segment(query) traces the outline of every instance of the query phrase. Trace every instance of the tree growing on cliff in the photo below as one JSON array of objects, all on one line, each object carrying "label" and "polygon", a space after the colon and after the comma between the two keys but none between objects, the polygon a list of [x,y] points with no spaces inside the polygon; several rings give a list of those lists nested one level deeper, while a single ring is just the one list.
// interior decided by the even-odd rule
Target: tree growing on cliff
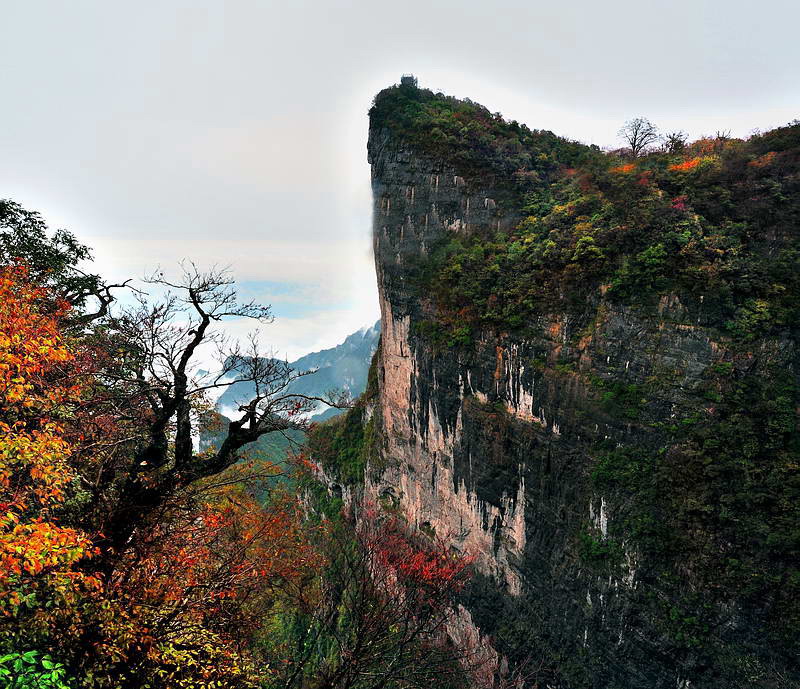
[{"label": "tree growing on cliff", "polygon": [[632,157],[638,157],[650,146],[658,141],[659,137],[658,128],[647,119],[642,117],[638,117],[627,121],[618,132],[618,136],[628,144]]},{"label": "tree growing on cliff", "polygon": [[381,519],[374,510],[368,510],[355,525],[338,519],[329,524],[319,544],[328,564],[314,597],[299,601],[292,614],[270,629],[273,633],[265,658],[277,670],[272,686],[288,689],[358,689],[456,687],[476,686],[495,670],[491,660],[475,645],[455,643],[449,633],[456,621],[455,598],[470,576],[471,557],[451,551],[441,540],[412,535],[397,518]]}]

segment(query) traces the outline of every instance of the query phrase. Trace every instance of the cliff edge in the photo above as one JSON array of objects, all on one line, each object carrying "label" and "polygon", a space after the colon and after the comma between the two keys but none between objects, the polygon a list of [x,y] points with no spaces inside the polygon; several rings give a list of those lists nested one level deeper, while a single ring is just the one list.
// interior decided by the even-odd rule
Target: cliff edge
[{"label": "cliff edge", "polygon": [[374,438],[362,489],[367,498],[400,511],[419,529],[431,531],[477,557],[478,574],[464,597],[465,624],[475,624],[487,642],[541,686],[643,689],[799,686],[800,619],[797,337],[800,205],[800,124],[746,140],[705,139],[678,150],[627,160],[504,119],[480,106],[405,84],[378,93],[371,114],[368,148],[374,201],[374,243],[383,339],[375,360],[375,388],[368,412]]}]

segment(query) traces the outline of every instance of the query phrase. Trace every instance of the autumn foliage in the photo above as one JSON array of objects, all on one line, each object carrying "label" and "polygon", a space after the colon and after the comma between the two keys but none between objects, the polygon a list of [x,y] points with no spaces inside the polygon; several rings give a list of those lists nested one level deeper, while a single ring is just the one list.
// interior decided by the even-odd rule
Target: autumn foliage
[{"label": "autumn foliage", "polygon": [[249,492],[236,484],[205,488],[201,494],[171,506],[174,512],[148,532],[139,548],[128,553],[122,567],[109,584],[110,595],[127,602],[128,627],[138,631],[120,665],[120,673],[131,673],[132,686],[139,675],[148,675],[155,686],[188,687],[215,686],[214,682],[226,682],[226,686],[256,686],[261,675],[248,649],[277,600],[307,585],[323,562],[303,532],[298,501],[287,495],[277,497],[266,507],[258,503]]},{"label": "autumn foliage", "polygon": [[[448,687],[477,686],[473,680],[487,667],[487,659],[476,648],[454,644],[451,635],[455,625],[457,596],[470,577],[472,557],[449,549],[443,540],[413,532],[405,521],[370,506],[360,506],[353,520],[337,517],[327,523],[318,545],[328,561],[322,585],[312,598],[300,601],[289,617],[271,627],[272,639],[265,647],[265,657],[275,670],[274,685],[297,689],[309,686],[334,689],[379,689],[386,686],[407,687]],[[318,649],[309,656],[308,648]]]},{"label": "autumn foliage", "polygon": [[88,686],[139,686],[145,677],[150,686],[201,687],[224,681],[226,686],[254,686],[256,674],[244,648],[280,589],[299,585],[321,561],[303,534],[298,502],[287,494],[263,507],[246,488],[246,469],[230,470],[219,482],[208,481],[169,500],[156,522],[142,525],[134,547],[127,550],[110,573],[94,572],[104,534],[84,527],[92,518],[81,513],[82,485],[110,455],[104,449],[116,445],[122,427],[112,419],[93,365],[104,358],[88,344],[66,334],[65,323],[71,308],[45,288],[32,285],[25,265],[13,264],[0,270],[0,613],[0,655],[18,663],[23,656],[38,664],[31,674],[46,687],[68,668]]},{"label": "autumn foliage", "polygon": [[[359,687],[429,684],[438,672],[451,685],[467,671],[446,639],[451,606],[468,575],[469,559],[408,532],[399,520],[363,514],[359,527],[335,511],[323,519],[308,519],[308,506],[285,483],[268,486],[280,469],[264,460],[243,461],[169,484],[172,467],[168,464],[132,481],[128,467],[150,469],[137,453],[155,424],[148,397],[134,384],[118,385],[129,359],[142,355],[108,328],[87,329],[75,315],[75,309],[49,286],[37,283],[24,263],[11,262],[0,270],[0,680],[38,689],[112,688],[189,689],[328,686]],[[119,514],[140,514],[139,522],[123,525],[126,541],[108,538]],[[150,485],[160,485],[157,503],[132,513],[125,503],[152,496]],[[302,412],[303,403],[287,399],[285,414],[290,419]],[[215,457],[211,450],[194,458],[200,464]],[[361,648],[366,635],[376,639],[372,646]],[[373,679],[365,683],[359,678],[367,670]],[[389,657],[399,658],[397,667],[386,664]],[[202,410],[202,396],[194,404]]]},{"label": "autumn foliage", "polygon": [[73,447],[64,437],[64,424],[69,422],[70,410],[83,394],[83,385],[73,366],[75,358],[72,345],[62,334],[59,324],[67,308],[61,303],[55,312],[41,308],[45,302],[43,290],[30,285],[26,268],[16,264],[0,270],[0,515],[0,612],[8,624],[17,625],[20,636],[51,633],[61,635],[74,632],[79,620],[79,596],[97,589],[100,581],[84,566],[95,553],[90,535],[79,529],[63,525],[60,516],[77,475],[69,461]]},{"label": "autumn foliage", "polygon": [[625,174],[633,172],[636,168],[636,166],[633,162],[620,165],[609,168],[609,172],[616,173],[621,173]]},{"label": "autumn foliage", "polygon": [[[414,603],[421,606],[441,596],[443,591],[458,593],[468,580],[469,568],[473,561],[473,557],[449,550],[444,541],[413,538],[397,519],[389,519],[379,530],[362,528],[361,537],[368,550],[374,553],[376,568],[382,571],[392,571],[396,577],[399,595],[415,595]],[[377,516],[368,516],[366,523],[370,525]]]},{"label": "autumn foliage", "polygon": [[704,158],[696,157],[691,159],[675,164],[669,166],[669,170],[683,172],[695,169],[700,165]]}]

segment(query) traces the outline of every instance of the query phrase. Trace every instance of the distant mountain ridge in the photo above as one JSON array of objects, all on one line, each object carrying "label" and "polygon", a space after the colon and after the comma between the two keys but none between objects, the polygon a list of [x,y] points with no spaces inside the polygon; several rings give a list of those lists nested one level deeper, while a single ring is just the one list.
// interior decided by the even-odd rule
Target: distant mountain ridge
[{"label": "distant mountain ridge", "polygon": [[[370,327],[363,328],[351,334],[340,344],[334,347],[307,354],[289,363],[298,372],[315,371],[315,373],[296,379],[287,389],[287,393],[321,396],[332,389],[348,391],[354,398],[360,395],[366,387],[367,375],[372,357],[377,347],[380,335],[380,320]],[[227,416],[241,405],[250,401],[255,395],[252,383],[237,380],[217,400],[216,407],[218,412]],[[328,408],[314,414],[315,420],[322,420],[339,413],[339,410]]]},{"label": "distant mountain ridge", "polygon": [[[313,374],[296,379],[286,392],[316,396],[320,396],[333,389],[348,390],[355,399],[365,390],[369,368],[380,337],[380,321],[351,334],[340,344],[334,347],[305,355],[290,363],[296,371],[317,370]],[[245,455],[274,463],[283,467],[288,450],[305,442],[305,433],[298,430],[290,430],[283,433],[271,433],[263,436],[254,444],[246,448]],[[222,427],[227,425],[226,417],[237,417],[237,407],[248,402],[254,397],[253,383],[238,381],[229,386],[217,400],[216,407],[217,423]],[[207,430],[201,433],[199,445],[202,451],[219,445],[222,439],[222,432]],[[329,408],[318,411],[313,417],[315,421],[322,421],[342,413],[340,409]]]}]

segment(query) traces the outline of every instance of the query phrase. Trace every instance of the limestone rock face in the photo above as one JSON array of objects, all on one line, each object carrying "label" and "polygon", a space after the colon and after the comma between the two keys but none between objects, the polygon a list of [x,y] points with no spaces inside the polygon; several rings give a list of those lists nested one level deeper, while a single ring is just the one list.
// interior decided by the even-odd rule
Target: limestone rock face
[{"label": "limestone rock face", "polygon": [[[655,316],[605,301],[601,292],[585,312],[548,313],[529,326],[525,340],[502,333],[482,333],[469,354],[435,347],[420,335],[419,325],[433,316],[433,303],[415,284],[415,269],[437,244],[450,234],[513,228],[520,220],[491,181],[469,180],[449,163],[416,153],[384,129],[372,127],[368,146],[374,202],[374,246],[381,312],[378,406],[382,440],[382,471],[367,476],[366,492],[373,500],[393,500],[419,529],[432,529],[459,549],[476,555],[479,574],[464,602],[474,622],[489,637],[504,635],[503,653],[513,662],[538,668],[539,686],[641,689],[719,687],[690,652],[676,653],[660,623],[643,613],[642,599],[659,594],[644,583],[659,564],[623,538],[617,543],[620,566],[611,571],[593,569],[579,553],[580,534],[590,534],[601,546],[618,516],[616,498],[594,491],[589,477],[597,446],[630,443],[655,450],[661,443],[660,430],[617,412],[600,408],[586,380],[622,379],[636,389],[656,377],[667,381],[636,401],[638,416],[665,420],[683,405],[722,346],[704,325],[700,304],[683,305],[677,295],[663,298]],[[761,340],[749,356],[793,361],[796,354],[790,340]],[[747,616],[732,607],[725,634],[747,643],[750,625]],[[682,573],[691,587],[691,572]]]}]

